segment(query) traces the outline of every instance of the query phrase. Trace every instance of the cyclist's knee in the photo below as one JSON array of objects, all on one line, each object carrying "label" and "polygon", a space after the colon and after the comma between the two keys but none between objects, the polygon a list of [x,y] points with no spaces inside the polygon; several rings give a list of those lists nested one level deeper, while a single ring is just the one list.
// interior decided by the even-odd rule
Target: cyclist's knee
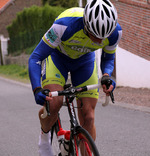
[{"label": "cyclist's knee", "polygon": [[87,128],[90,127],[92,128],[94,126],[94,122],[95,118],[94,117],[94,113],[91,113],[94,111],[90,112],[84,112],[83,114],[83,111],[81,116],[79,116],[80,122],[81,125]]},{"label": "cyclist's knee", "polygon": [[55,114],[58,113],[63,103],[63,98],[61,97],[57,97],[56,99],[55,97],[50,105],[50,110],[51,114]]},{"label": "cyclist's knee", "polygon": [[84,117],[85,124],[92,126],[94,123],[94,114],[92,113],[88,113],[90,114],[86,114]]}]

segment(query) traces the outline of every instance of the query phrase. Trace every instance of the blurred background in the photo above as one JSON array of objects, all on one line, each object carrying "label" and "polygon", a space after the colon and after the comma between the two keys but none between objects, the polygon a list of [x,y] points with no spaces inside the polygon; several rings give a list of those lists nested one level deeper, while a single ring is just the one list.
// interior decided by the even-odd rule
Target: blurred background
[{"label": "blurred background", "polygon": [[[79,7],[84,7],[88,1],[84,0],[68,0],[70,1],[62,0],[0,0],[0,65],[16,64],[27,67],[28,59],[33,50],[43,35],[49,28],[55,19],[61,12],[67,8],[81,6]],[[117,86],[125,86],[136,88],[150,88],[150,82],[149,84],[150,76],[150,12],[150,0],[110,0],[114,4],[118,11],[118,21],[121,26],[123,30],[123,35],[116,52],[115,68],[112,76],[116,79]],[[100,51],[97,52],[97,61],[99,64],[100,58]]]}]

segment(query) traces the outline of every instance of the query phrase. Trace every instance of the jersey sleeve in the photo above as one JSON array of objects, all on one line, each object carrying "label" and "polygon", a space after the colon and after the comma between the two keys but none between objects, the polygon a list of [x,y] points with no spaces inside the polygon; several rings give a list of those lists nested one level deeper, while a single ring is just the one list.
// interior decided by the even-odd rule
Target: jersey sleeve
[{"label": "jersey sleeve", "polygon": [[68,27],[64,25],[56,24],[54,23],[51,27],[45,34],[43,37],[43,41],[52,48],[56,48],[61,42],[61,39],[64,33],[67,28]]},{"label": "jersey sleeve", "polygon": [[102,49],[101,62],[101,70],[103,74],[106,73],[110,74],[109,75],[110,77],[113,71],[114,67],[115,54],[116,48],[121,38],[122,34],[122,30],[120,25],[118,23],[117,26],[115,30],[108,38],[108,42],[109,44]]},{"label": "jersey sleeve", "polygon": [[103,48],[103,51],[109,54],[111,54],[115,53],[117,45],[118,45],[122,36],[122,30],[120,25],[118,23],[117,26],[115,30],[107,39],[109,44]]},{"label": "jersey sleeve", "polygon": [[34,50],[32,54],[31,54],[28,62],[29,74],[30,79],[32,86],[33,91],[36,87],[41,87],[41,65],[43,60],[51,54],[54,50],[54,49],[50,47],[43,42],[43,41],[42,39]]}]

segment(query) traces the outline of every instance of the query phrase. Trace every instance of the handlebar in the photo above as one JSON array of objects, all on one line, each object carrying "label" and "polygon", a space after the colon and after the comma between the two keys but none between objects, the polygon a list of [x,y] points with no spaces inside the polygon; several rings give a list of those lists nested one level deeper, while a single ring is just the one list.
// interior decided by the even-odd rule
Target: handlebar
[{"label": "handlebar", "polygon": [[[98,88],[100,88],[101,84],[92,84],[94,85],[89,85],[81,87],[75,88],[77,87],[71,87],[64,89],[66,90],[60,91],[52,91],[51,94],[52,97],[60,96],[64,96],[75,95],[82,92],[95,89]],[[40,116],[43,118],[44,118],[48,115],[50,115],[49,110],[49,106],[47,106],[48,105],[49,105],[47,100],[46,106],[46,108],[44,106],[44,113]],[[106,96],[105,102],[101,105],[104,106],[105,106],[109,104],[109,96]],[[113,92],[110,93],[111,100],[114,104],[114,99]],[[49,91],[50,92],[47,88],[44,92],[45,95],[49,95]]]},{"label": "handlebar", "polygon": [[100,84],[95,84],[93,85],[89,85],[82,87],[77,88],[75,87],[71,87],[66,89],[62,91],[55,91],[51,92],[52,97],[57,96],[62,96],[75,95],[82,92],[90,90],[95,89],[100,87]]}]

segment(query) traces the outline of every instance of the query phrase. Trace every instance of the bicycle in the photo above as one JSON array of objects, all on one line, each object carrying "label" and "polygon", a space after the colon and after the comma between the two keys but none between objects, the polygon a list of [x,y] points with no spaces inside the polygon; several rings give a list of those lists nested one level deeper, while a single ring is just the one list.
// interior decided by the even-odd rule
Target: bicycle
[{"label": "bicycle", "polygon": [[[51,130],[51,140],[52,148],[59,148],[54,146],[58,146],[57,143],[58,142],[60,151],[61,152],[56,155],[61,156],[67,155],[70,156],[98,156],[100,155],[98,150],[96,146],[94,141],[90,135],[84,128],[80,126],[77,120],[74,104],[75,102],[75,98],[77,94],[82,92],[85,91],[95,89],[100,87],[100,84],[90,85],[82,87],[76,88],[71,86],[71,84],[66,84],[63,91],[57,91],[51,92],[52,97],[57,96],[64,96],[65,98],[65,102],[68,109],[68,111],[70,118],[70,125],[71,123],[70,130],[68,131],[64,131],[62,127],[60,118],[58,113],[58,119],[56,123],[53,126]],[[50,110],[48,101],[47,100],[46,107],[44,107],[44,111],[41,117],[44,118],[48,115],[50,115],[49,108]],[[103,103],[104,106],[108,104],[109,103],[109,99],[107,95],[106,98],[106,100],[104,104]],[[49,91],[50,90],[46,89],[44,90],[44,94],[48,96],[49,95]],[[55,141],[54,140],[54,135],[55,133],[58,139],[55,138]],[[67,137],[67,141],[65,140]],[[56,140],[57,140],[57,142],[55,142]],[[63,139],[62,137],[63,135]],[[64,137],[65,135],[65,139]]]}]

